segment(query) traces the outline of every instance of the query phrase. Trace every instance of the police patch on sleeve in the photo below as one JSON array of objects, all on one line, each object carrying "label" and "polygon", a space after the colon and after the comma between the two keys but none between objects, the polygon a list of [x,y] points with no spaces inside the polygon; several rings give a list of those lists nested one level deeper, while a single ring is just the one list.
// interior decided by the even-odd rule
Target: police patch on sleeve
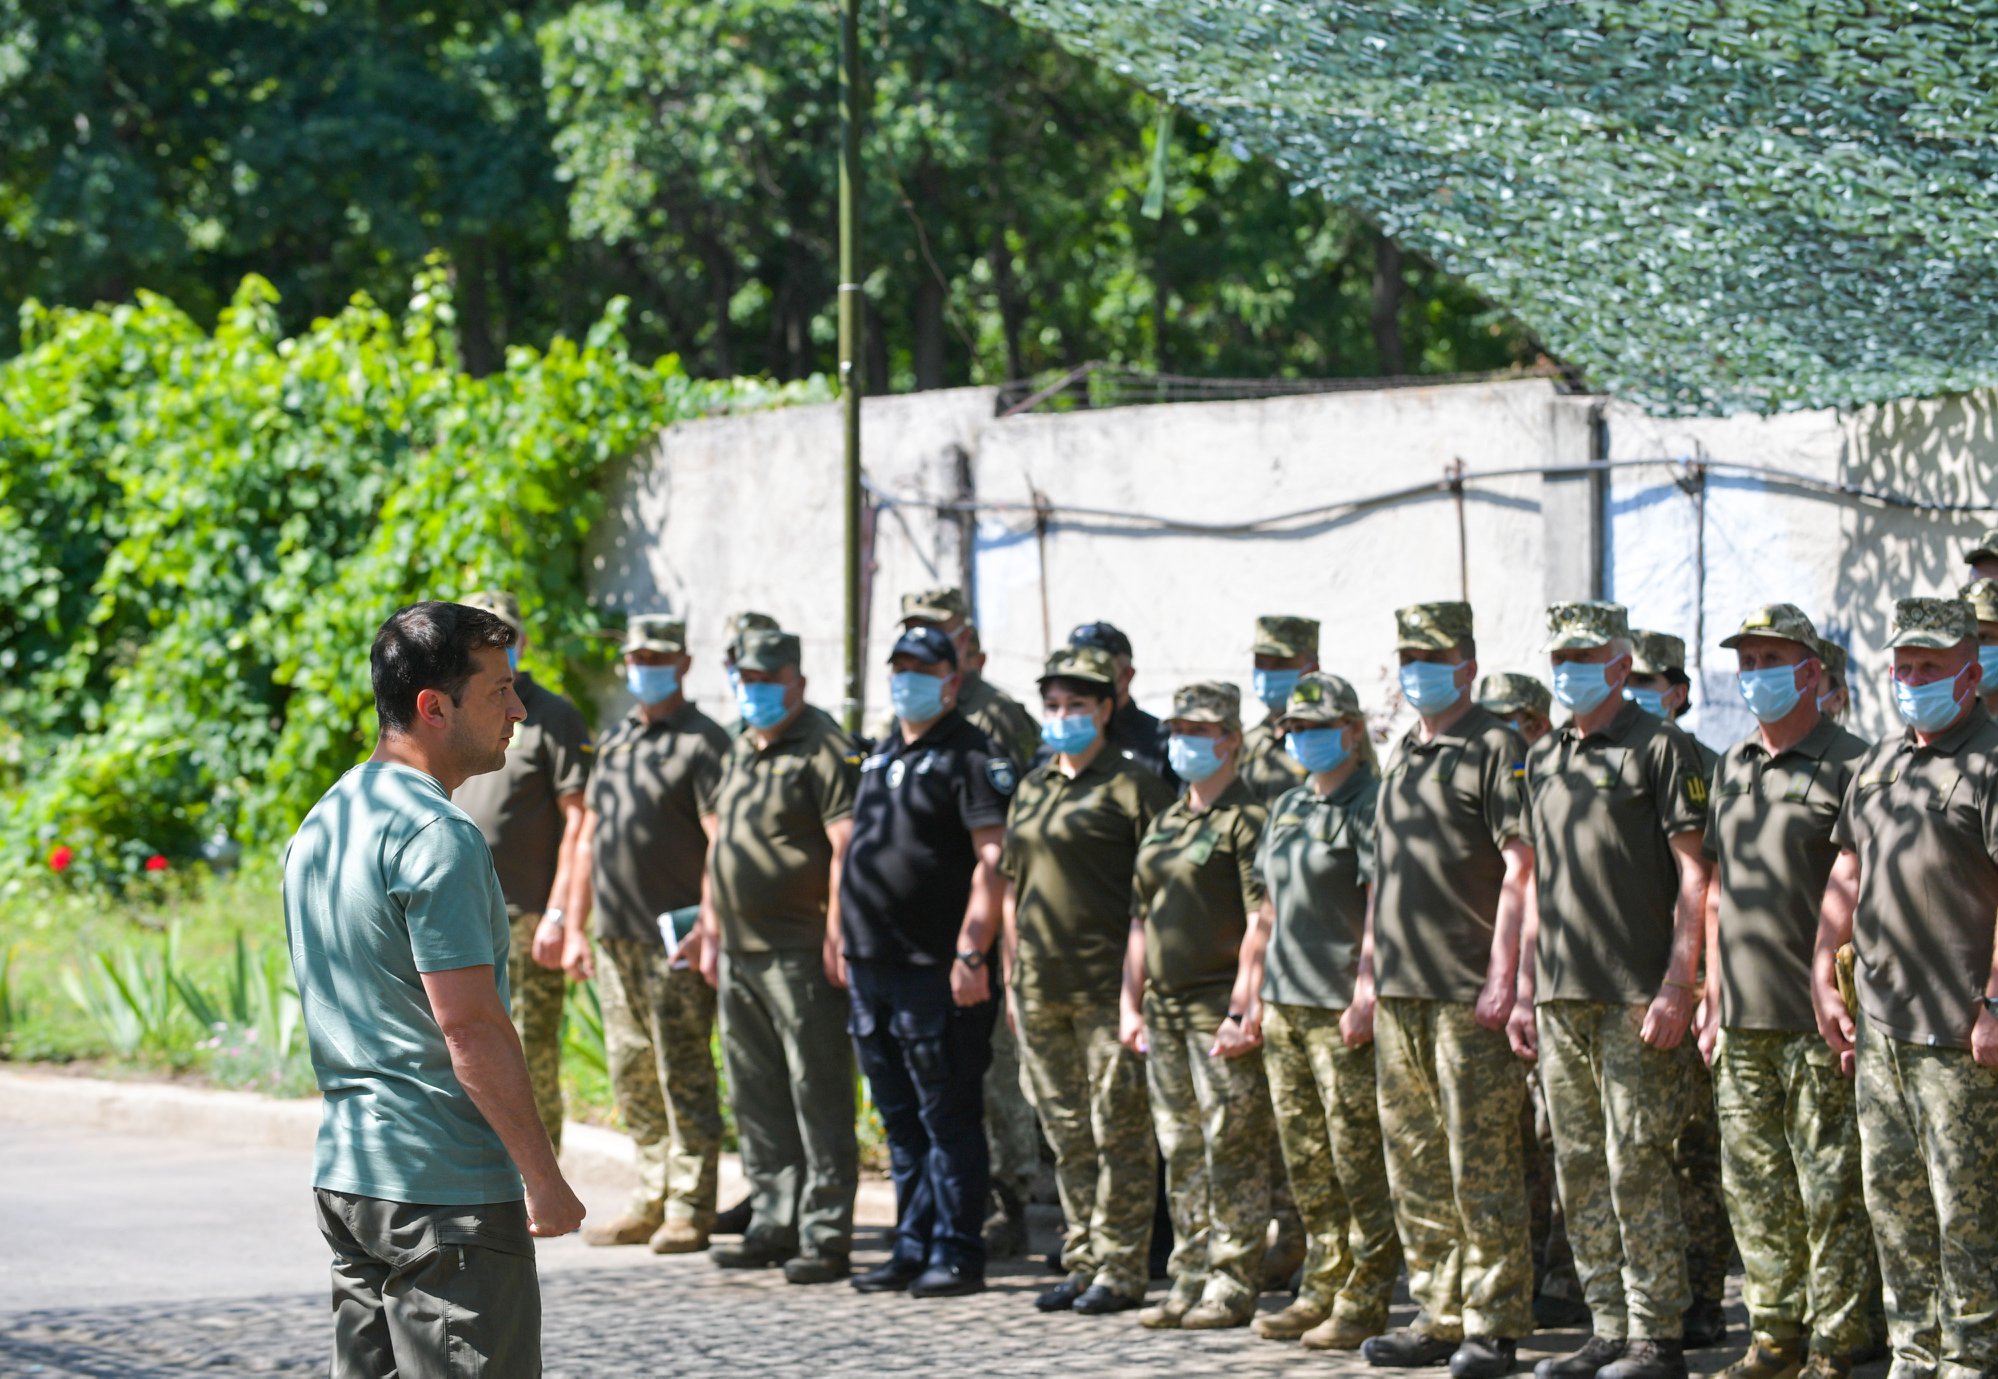
[{"label": "police patch on sleeve", "polygon": [[1003,796],[1010,796],[1014,791],[1018,783],[1017,772],[1011,760],[1003,757],[990,757],[985,764],[985,771],[988,781],[994,790]]}]

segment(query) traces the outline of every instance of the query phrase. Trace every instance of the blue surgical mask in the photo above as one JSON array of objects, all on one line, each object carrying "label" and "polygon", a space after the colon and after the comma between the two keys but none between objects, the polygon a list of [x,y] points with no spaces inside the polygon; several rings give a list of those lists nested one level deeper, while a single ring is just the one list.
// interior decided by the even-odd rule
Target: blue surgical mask
[{"label": "blue surgical mask", "polygon": [[633,664],[627,666],[626,684],[631,693],[643,703],[650,705],[659,703],[673,696],[679,689],[678,669],[669,665],[643,665]]},{"label": "blue surgical mask", "polygon": [[1215,738],[1175,735],[1168,739],[1168,760],[1174,772],[1183,780],[1196,783],[1211,777],[1221,766],[1225,758],[1217,751]]},{"label": "blue surgical mask", "polygon": [[1961,712],[1962,706],[1955,693],[1956,677],[1952,676],[1922,685],[1910,685],[1895,681],[1894,690],[1897,707],[1904,721],[1919,732],[1935,733],[1950,725]]},{"label": "blue surgical mask", "polygon": [[1257,669],[1252,672],[1252,685],[1255,696],[1267,707],[1273,711],[1281,711],[1302,675],[1301,670],[1267,670]]},{"label": "blue surgical mask", "polygon": [[1052,715],[1043,717],[1040,732],[1043,743],[1051,750],[1060,754],[1074,756],[1086,751],[1096,742],[1100,732],[1093,716],[1088,714]]},{"label": "blue surgical mask", "polygon": [[1556,665],[1552,673],[1552,691],[1555,698],[1574,714],[1586,714],[1601,706],[1612,692],[1606,678],[1606,665],[1597,663],[1569,662]]},{"label": "blue surgical mask", "polygon": [[783,684],[772,682],[738,682],[735,697],[741,717],[754,729],[769,729],[781,722],[787,713],[786,688]]},{"label": "blue surgical mask", "polygon": [[1647,713],[1662,719],[1668,716],[1662,691],[1626,686],[1622,692],[1625,699],[1636,704]]},{"label": "blue surgical mask", "polygon": [[922,723],[935,719],[943,714],[943,679],[914,671],[892,673],[889,682],[891,707],[897,718],[906,723]]},{"label": "blue surgical mask", "polygon": [[1286,751],[1307,773],[1318,774],[1335,770],[1346,762],[1350,754],[1345,742],[1345,733],[1341,727],[1291,731],[1286,738]]},{"label": "blue surgical mask", "polygon": [[1740,671],[1737,677],[1738,690],[1753,716],[1763,723],[1774,723],[1788,715],[1801,700],[1803,692],[1796,685],[1796,667],[1792,665],[1779,665],[1758,670]]},{"label": "blue surgical mask", "polygon": [[509,644],[506,648],[506,656],[510,671],[517,673],[519,669],[520,650],[517,644]]},{"label": "blue surgical mask", "polygon": [[1460,701],[1463,692],[1456,680],[1458,666],[1450,664],[1412,662],[1400,667],[1399,680],[1404,698],[1418,714],[1433,716],[1441,714]]},{"label": "blue surgical mask", "polygon": [[1998,646],[1980,645],[1978,653],[1982,676],[1979,692],[1986,694],[1998,692]]}]

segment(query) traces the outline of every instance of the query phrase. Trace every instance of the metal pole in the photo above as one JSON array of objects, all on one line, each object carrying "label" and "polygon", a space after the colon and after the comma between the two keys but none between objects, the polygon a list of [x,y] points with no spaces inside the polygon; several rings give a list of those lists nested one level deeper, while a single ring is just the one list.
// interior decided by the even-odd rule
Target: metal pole
[{"label": "metal pole", "polygon": [[864,302],[861,293],[859,230],[860,198],[860,137],[864,84],[860,67],[859,0],[841,0],[839,85],[840,103],[838,333],[843,429],[845,571],[844,725],[849,733],[859,733],[864,702],[861,541],[861,411]]}]

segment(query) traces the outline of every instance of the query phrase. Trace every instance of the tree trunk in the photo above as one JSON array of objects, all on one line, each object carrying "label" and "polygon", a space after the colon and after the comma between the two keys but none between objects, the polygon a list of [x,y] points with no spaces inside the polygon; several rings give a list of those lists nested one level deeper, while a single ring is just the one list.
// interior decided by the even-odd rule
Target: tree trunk
[{"label": "tree trunk", "polygon": [[863,292],[862,296],[865,303],[863,360],[866,396],[883,396],[889,392],[889,354],[881,314]]},{"label": "tree trunk", "polygon": [[945,327],[943,290],[926,263],[918,261],[913,319],[913,363],[916,391],[935,389],[945,386]]},{"label": "tree trunk", "polygon": [[995,229],[988,255],[1002,328],[1008,381],[1025,379],[1027,371],[1023,356],[1022,341],[1024,312],[1018,297],[1004,225]]},{"label": "tree trunk", "polygon": [[489,247],[484,236],[475,236],[464,242],[452,257],[449,274],[453,289],[457,318],[457,334],[462,368],[473,377],[485,377],[498,367],[499,357],[493,338],[488,276]]},{"label": "tree trunk", "polygon": [[1374,268],[1372,284],[1371,328],[1375,346],[1378,374],[1397,377],[1405,373],[1404,343],[1399,315],[1404,293],[1401,252],[1398,245],[1382,232],[1374,231]]}]

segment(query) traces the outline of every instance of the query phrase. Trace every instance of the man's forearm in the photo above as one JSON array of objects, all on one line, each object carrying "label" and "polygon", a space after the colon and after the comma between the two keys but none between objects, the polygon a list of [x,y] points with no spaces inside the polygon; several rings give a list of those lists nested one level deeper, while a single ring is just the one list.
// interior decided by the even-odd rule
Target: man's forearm
[{"label": "man's forearm", "polygon": [[1003,878],[998,871],[982,861],[974,873],[971,893],[960,932],[960,944],[964,951],[987,952],[998,934],[1003,903]]},{"label": "man's forearm", "polygon": [[1515,980],[1516,999],[1529,1005],[1533,1003],[1536,987],[1536,955],[1539,921],[1537,899],[1537,876],[1528,874],[1523,889],[1520,930]]},{"label": "man's forearm", "polygon": [[1509,986],[1517,985],[1527,886],[1532,866],[1530,859],[1523,863],[1508,854],[1506,871],[1494,919],[1494,927],[1488,958],[1488,980],[1496,980]]},{"label": "man's forearm", "polygon": [[501,1012],[503,1018],[482,1020],[443,1030],[455,1076],[502,1142],[518,1170],[530,1185],[545,1183],[559,1173],[552,1145],[537,1112],[520,1042],[512,1024]]}]

